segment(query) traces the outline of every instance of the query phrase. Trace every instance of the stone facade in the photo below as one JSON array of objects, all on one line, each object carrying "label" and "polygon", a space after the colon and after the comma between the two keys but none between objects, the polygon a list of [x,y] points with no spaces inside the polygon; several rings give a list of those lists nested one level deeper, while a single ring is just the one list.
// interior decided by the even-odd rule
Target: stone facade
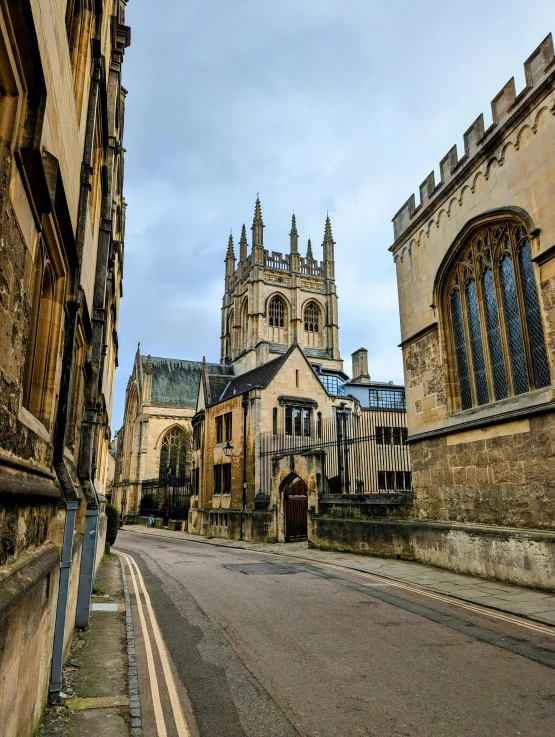
[{"label": "stone facade", "polygon": [[[121,64],[131,34],[125,23],[125,0],[109,3],[21,0],[0,5],[0,339],[0,733],[8,737],[34,734],[49,692],[54,699],[60,690],[61,663],[79,612],[87,612],[96,553],[101,554],[105,532],[104,496],[109,450],[113,382],[117,361],[117,329],[122,276],[125,213],[122,134],[126,90],[121,86]],[[85,521],[93,520],[92,550],[84,539]],[[53,636],[56,617],[63,638]]]},{"label": "stone facade", "polygon": [[127,385],[123,426],[117,435],[117,460],[111,497],[113,505],[124,514],[139,514],[143,482],[158,481],[161,476],[161,457],[164,440],[173,429],[183,435],[187,457],[185,469],[181,469],[183,478],[188,482],[190,477],[191,457],[191,419],[195,415],[201,371],[204,365],[209,371],[221,372],[227,369],[218,365],[194,361],[178,360],[143,356],[138,348],[133,369]]},{"label": "stone facade", "polygon": [[555,61],[552,38],[548,36],[525,63],[526,86],[517,96],[512,79],[492,101],[493,124],[486,130],[481,115],[464,135],[465,153],[459,160],[455,146],[440,163],[441,181],[436,186],[433,172],[421,185],[418,206],[413,195],[393,218],[395,241],[391,248],[397,269],[408,422],[417,517],[422,520],[546,530],[555,530],[555,508],[553,478],[555,322],[555,208]]},{"label": "stone facade", "polygon": [[[197,441],[193,451],[193,465],[196,478],[189,520],[189,530],[202,534],[269,542],[286,540],[285,517],[285,492],[290,482],[297,478],[303,479],[307,489],[307,510],[317,511],[319,495],[323,493],[326,484],[322,452],[314,449],[307,452],[279,453],[273,456],[266,475],[260,454],[264,437],[271,433],[275,422],[276,432],[283,432],[287,406],[311,407],[311,433],[315,432],[316,412],[320,413],[324,421],[332,419],[337,408],[357,409],[356,400],[332,396],[327,392],[301,348],[293,344],[284,356],[236,377],[211,377],[207,371],[203,372],[196,414],[193,421]],[[230,464],[230,485],[228,490],[217,485],[214,475],[222,464]],[[232,418],[230,436],[218,435],[217,419],[229,414]],[[227,457],[224,447],[228,439],[231,446]]]},{"label": "stone facade", "polygon": [[[290,253],[271,252],[264,248],[264,227],[260,202],[257,198],[252,227],[252,246],[249,254],[245,225],[242,226],[239,260],[236,266],[233,240],[230,236],[226,258],[225,291],[222,308],[221,363],[233,365],[239,374],[284,353],[295,341],[301,346],[309,359],[326,371],[342,375],[343,366],[339,350],[338,306],[335,282],[335,246],[329,217],[326,218],[323,243],[323,261],[315,260],[310,240],[305,258],[299,254],[296,218],[293,214],[290,235]],[[271,303],[277,299],[279,309],[274,311]]]}]

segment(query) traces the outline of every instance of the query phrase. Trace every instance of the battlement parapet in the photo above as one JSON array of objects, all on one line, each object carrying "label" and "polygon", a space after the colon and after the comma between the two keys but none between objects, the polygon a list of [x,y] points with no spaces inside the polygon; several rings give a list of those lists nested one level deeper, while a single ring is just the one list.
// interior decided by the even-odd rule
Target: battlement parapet
[{"label": "battlement parapet", "polygon": [[411,195],[393,218],[395,244],[413,224],[421,213],[434,201],[439,199],[451,181],[471,164],[474,159],[479,156],[501,127],[517,114],[529,99],[535,89],[551,75],[555,72],[555,58],[552,34],[549,34],[524,63],[526,87],[516,96],[514,76],[508,82],[491,102],[492,115],[493,121],[491,126],[485,131],[483,113],[479,116],[464,134],[464,156],[459,160],[456,145],[452,147],[439,164],[441,181],[436,186],[434,170],[430,173],[419,187],[420,203],[416,205],[415,194]]}]

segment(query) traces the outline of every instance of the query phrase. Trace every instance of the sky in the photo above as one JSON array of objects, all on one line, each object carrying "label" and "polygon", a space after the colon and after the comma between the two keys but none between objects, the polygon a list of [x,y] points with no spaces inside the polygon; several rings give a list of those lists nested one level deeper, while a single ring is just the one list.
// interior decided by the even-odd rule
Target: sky
[{"label": "sky", "polygon": [[482,111],[487,125],[491,122],[490,102],[513,75],[518,92],[524,85],[523,62],[555,26],[554,1],[478,0],[159,0],[130,0],[125,20],[132,30],[132,43],[125,53],[122,82],[127,90],[124,139],[126,151],[124,193],[127,206],[123,292],[119,328],[119,359],[112,426],[116,431],[122,424],[126,387],[139,341],[144,355],[218,362],[220,357],[220,316],[228,236],[232,230],[237,250],[242,222],[246,223],[249,237],[257,192],[262,203],[265,248],[288,253],[291,216],[295,211],[302,254],[310,237],[316,258],[321,258],[325,216],[329,212],[334,234],[341,351],[347,373],[351,373],[350,354],[361,346],[368,348],[371,379],[403,382],[395,266],[388,249],[393,240],[392,217],[433,169],[439,182],[439,162],[455,142],[461,156],[464,133]]}]

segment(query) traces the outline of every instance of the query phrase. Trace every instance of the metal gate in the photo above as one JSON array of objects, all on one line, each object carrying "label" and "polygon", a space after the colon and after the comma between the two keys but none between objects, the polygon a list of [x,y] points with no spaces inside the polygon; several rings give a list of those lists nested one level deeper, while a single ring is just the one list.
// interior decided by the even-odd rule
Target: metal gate
[{"label": "metal gate", "polygon": [[166,525],[169,519],[187,520],[190,506],[191,488],[189,479],[169,479],[164,482],[157,480],[144,480],[141,485],[141,492],[140,511],[141,515],[150,515],[163,518]]},{"label": "metal gate", "polygon": [[285,501],[286,509],[286,525],[285,533],[287,542],[306,540],[308,531],[307,526],[307,515],[308,511],[307,498],[307,487],[305,482],[301,478],[296,478],[285,491],[286,497]]}]

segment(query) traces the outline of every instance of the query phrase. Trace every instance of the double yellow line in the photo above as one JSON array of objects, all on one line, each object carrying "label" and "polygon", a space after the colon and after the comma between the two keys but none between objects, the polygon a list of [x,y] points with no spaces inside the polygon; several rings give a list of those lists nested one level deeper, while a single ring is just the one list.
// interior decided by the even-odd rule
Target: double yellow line
[{"label": "double yellow line", "polygon": [[145,648],[153,705],[158,737],[167,737],[166,725],[163,712],[154,660],[152,643],[140,594],[143,594],[151,629],[161,662],[165,680],[167,692],[169,696],[178,737],[190,737],[190,732],[183,714],[179,700],[165,644],[141,573],[135,561],[130,555],[117,551],[119,555],[126,561],[132,581]]}]

